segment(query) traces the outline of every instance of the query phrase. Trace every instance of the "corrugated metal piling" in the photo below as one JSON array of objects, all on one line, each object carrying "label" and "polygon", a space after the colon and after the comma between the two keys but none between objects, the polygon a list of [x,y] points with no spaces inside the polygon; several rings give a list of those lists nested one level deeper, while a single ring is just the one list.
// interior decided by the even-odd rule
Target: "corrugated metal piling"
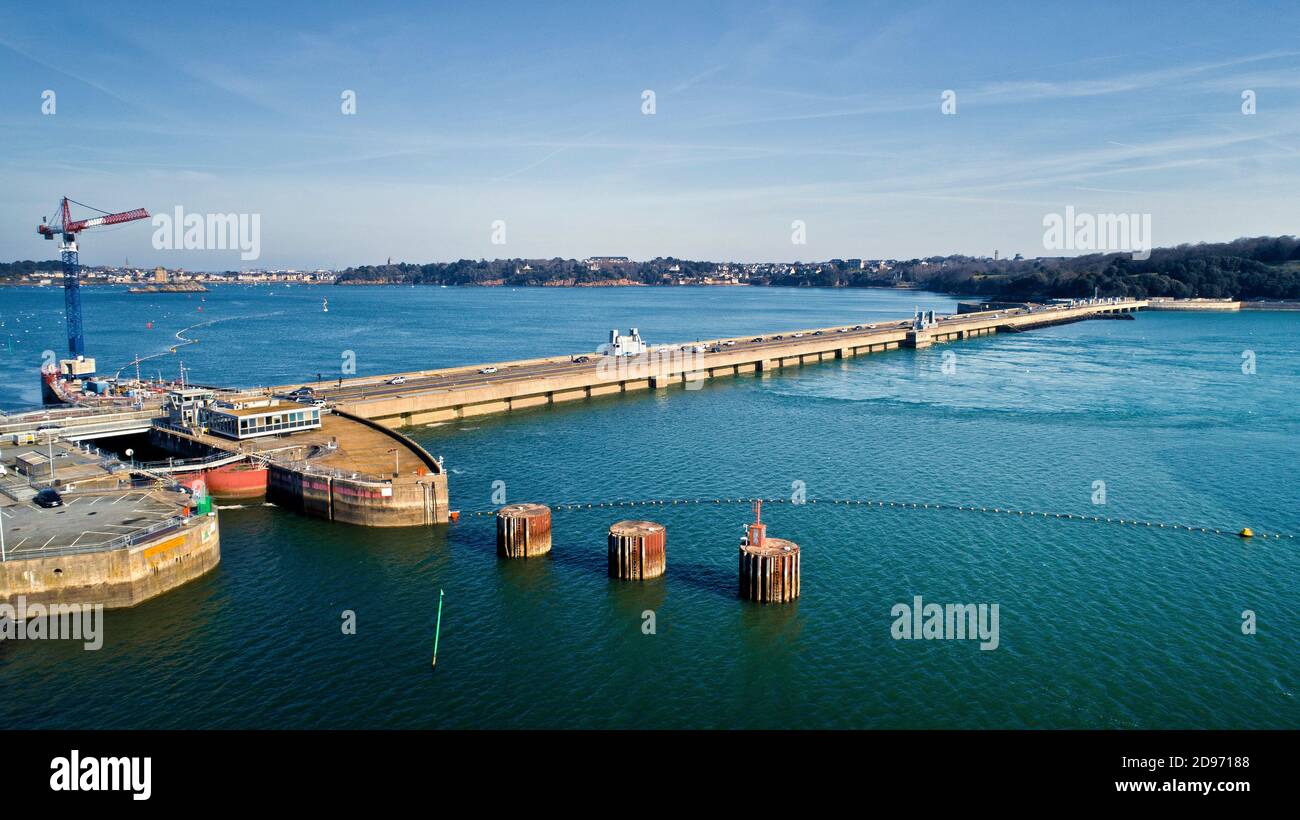
[{"label": "corrugated metal piling", "polygon": [[550,552],[552,544],[551,531],[551,510],[547,505],[528,503],[503,506],[496,514],[497,534],[497,554],[506,558],[529,558],[544,555]]},{"label": "corrugated metal piling", "polygon": [[740,597],[759,602],[789,602],[800,595],[800,547],[793,542],[777,538],[766,538],[761,545],[746,544],[741,546],[739,556]]},{"label": "corrugated metal piling", "polygon": [[785,539],[771,538],[766,535],[766,525],[761,522],[761,500],[754,503],[755,521],[749,525],[746,537],[742,540],[739,551],[739,597],[758,602],[789,602],[800,595],[800,549],[798,545]]},{"label": "corrugated metal piling", "polygon": [[628,580],[646,580],[661,576],[666,570],[666,527],[654,522],[638,520],[622,520],[610,526],[608,537],[608,568],[610,577]]}]

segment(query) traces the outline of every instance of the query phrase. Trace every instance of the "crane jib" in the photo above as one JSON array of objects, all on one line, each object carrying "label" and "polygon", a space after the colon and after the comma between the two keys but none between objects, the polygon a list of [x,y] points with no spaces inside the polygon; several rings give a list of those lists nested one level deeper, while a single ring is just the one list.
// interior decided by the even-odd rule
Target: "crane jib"
[{"label": "crane jib", "polygon": [[84,229],[108,225],[113,225],[150,217],[150,213],[146,209],[141,208],[129,211],[99,216],[90,219],[71,221],[66,215],[61,225],[42,225],[38,227],[38,233],[49,236],[60,233],[76,233]]}]

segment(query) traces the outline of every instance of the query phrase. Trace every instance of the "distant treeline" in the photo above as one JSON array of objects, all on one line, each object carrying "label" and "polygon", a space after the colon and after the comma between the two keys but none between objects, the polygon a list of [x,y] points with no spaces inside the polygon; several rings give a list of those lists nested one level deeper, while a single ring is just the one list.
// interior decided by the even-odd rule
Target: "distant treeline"
[{"label": "distant treeline", "polygon": [[39,261],[23,260],[6,263],[0,261],[0,278],[16,277],[41,271],[62,271],[62,266],[60,260]]},{"label": "distant treeline", "polygon": [[[1239,239],[1228,243],[1186,245],[1152,250],[1149,260],[1134,260],[1128,252],[1071,257],[999,260],[958,255],[894,261],[883,266],[836,259],[815,263],[764,264],[752,268],[746,280],[752,285],[820,287],[870,287],[910,285],[936,291],[1013,299],[1035,299],[1090,296],[1097,291],[1103,296],[1300,299],[1300,240],[1292,236]],[[445,285],[510,285],[580,284],[624,280],[653,285],[719,275],[718,263],[667,258],[604,265],[597,271],[576,259],[534,259],[462,260],[448,263],[396,264],[350,268],[338,274],[339,283],[402,283]],[[731,264],[733,273],[753,266]]]},{"label": "distant treeline", "polygon": [[609,264],[594,272],[583,261],[558,258],[548,259],[459,260],[454,262],[416,264],[404,263],[348,268],[337,275],[336,283],[390,283],[444,285],[495,285],[528,286],[564,283],[583,284],[623,279],[646,284],[666,284],[681,276],[705,276],[714,274],[715,263],[659,258],[650,261]]},{"label": "distant treeline", "polygon": [[1004,261],[949,257],[939,267],[913,268],[914,281],[931,290],[1019,299],[1090,296],[1097,290],[1102,296],[1169,297],[1300,299],[1300,240],[1293,236],[1238,239],[1229,243],[1185,245],[1153,250],[1148,260],[1134,260],[1129,253],[1092,254],[1087,256]]}]

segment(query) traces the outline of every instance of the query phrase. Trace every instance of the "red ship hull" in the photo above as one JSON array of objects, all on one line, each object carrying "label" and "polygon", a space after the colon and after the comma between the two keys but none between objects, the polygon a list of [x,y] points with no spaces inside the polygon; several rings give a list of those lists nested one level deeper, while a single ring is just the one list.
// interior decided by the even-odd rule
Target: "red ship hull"
[{"label": "red ship hull", "polygon": [[244,464],[234,464],[195,473],[180,474],[176,477],[185,484],[196,479],[204,481],[208,493],[216,497],[229,498],[253,498],[265,495],[267,486],[267,469],[254,467]]}]

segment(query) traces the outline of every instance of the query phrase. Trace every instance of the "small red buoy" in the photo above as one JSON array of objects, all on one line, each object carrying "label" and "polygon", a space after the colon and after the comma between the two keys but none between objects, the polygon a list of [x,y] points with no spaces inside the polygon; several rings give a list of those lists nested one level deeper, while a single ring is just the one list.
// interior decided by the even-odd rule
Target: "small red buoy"
[{"label": "small red buoy", "polygon": [[152,329],[153,325],[152,321],[148,321],[146,324],[146,328],[148,329]]}]

